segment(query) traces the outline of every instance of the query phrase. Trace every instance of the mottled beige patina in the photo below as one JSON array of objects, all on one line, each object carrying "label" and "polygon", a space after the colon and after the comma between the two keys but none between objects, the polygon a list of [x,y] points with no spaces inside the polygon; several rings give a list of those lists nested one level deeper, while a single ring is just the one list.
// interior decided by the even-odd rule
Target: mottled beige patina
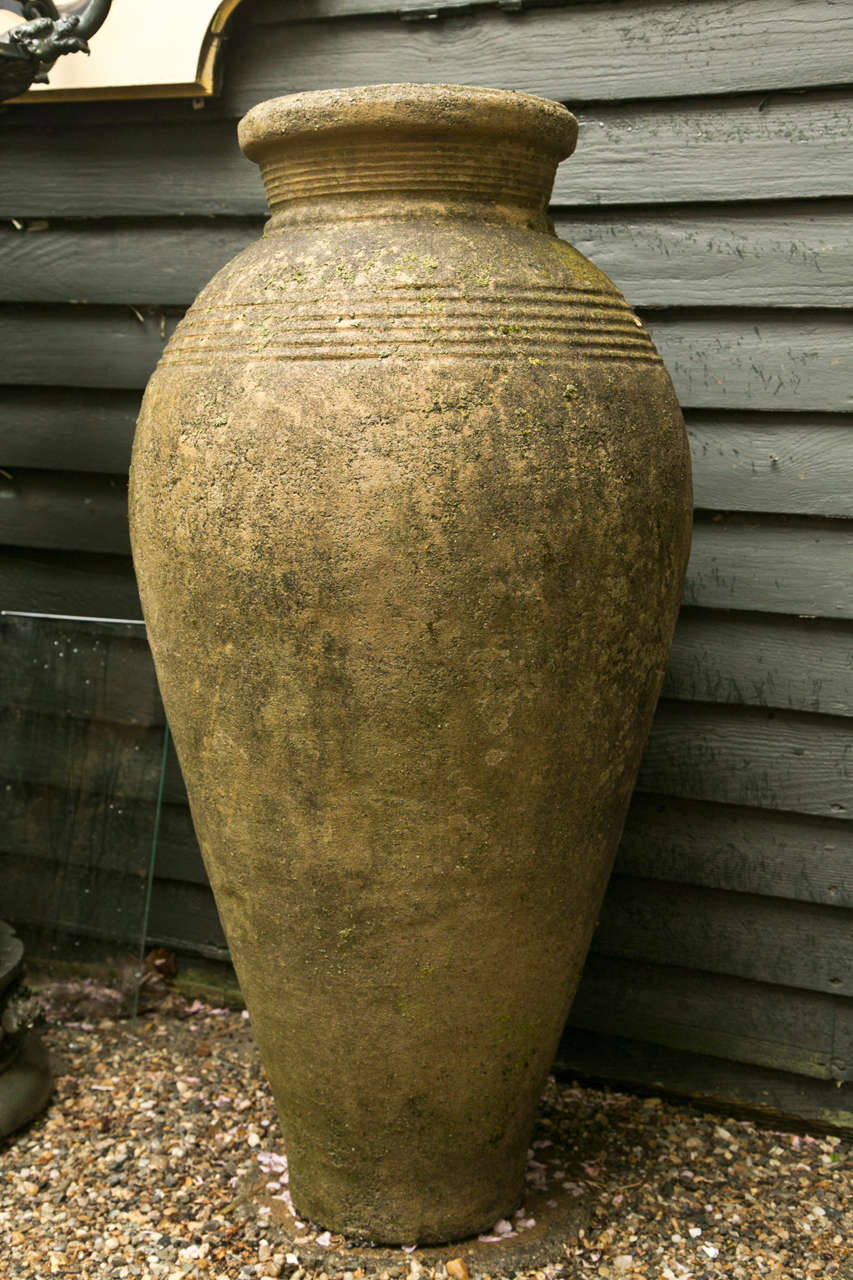
[{"label": "mottled beige patina", "polygon": [[262,165],[273,215],[265,237],[217,275],[180,325],[147,389],[135,446],[130,495],[134,553],[149,633],[206,863],[281,1116],[298,1212],[339,1232],[380,1241],[438,1241],[478,1232],[518,1205],[531,1122],[590,940],[663,675],[688,551],[691,502],[686,434],[670,380],[642,326],[604,274],[554,235],[545,213],[556,164],[573,150],[577,125],[564,108],[522,94],[421,84],[299,95],[258,106],[240,126],[243,148]]}]

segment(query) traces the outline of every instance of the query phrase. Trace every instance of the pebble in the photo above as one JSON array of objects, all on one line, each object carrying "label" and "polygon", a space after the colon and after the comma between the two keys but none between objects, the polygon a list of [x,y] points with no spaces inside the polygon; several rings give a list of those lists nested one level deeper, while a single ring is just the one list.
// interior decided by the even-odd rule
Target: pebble
[{"label": "pebble", "polygon": [[[286,1190],[287,1169],[274,1106],[246,1018],[196,1007],[190,1019],[158,1013],[140,1021],[136,1037],[122,1020],[94,1023],[91,1030],[54,1023],[42,1033],[60,1066],[55,1100],[41,1118],[0,1146],[0,1251],[2,1280],[254,1280],[260,1276],[305,1280],[483,1280],[571,1280],[588,1276],[619,1280],[851,1280],[853,1152],[848,1137],[777,1131],[748,1120],[710,1115],[666,1100],[549,1081],[533,1146],[525,1207],[501,1223],[496,1243],[478,1245],[477,1263],[463,1250],[443,1266],[401,1250],[397,1267],[334,1269],[336,1238],[311,1223],[302,1224],[299,1237],[305,1252],[260,1208],[239,1200],[239,1186],[255,1172],[259,1187],[276,1180]],[[560,1196],[586,1207],[583,1233],[562,1243],[548,1263],[528,1272],[499,1261],[538,1230]],[[310,1261],[328,1238],[326,1272]]]}]

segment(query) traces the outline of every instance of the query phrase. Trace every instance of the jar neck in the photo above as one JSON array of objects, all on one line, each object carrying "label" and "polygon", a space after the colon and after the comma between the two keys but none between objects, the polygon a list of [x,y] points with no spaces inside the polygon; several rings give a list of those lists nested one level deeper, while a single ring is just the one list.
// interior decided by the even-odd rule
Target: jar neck
[{"label": "jar neck", "polygon": [[273,230],[296,223],[366,218],[469,217],[548,230],[547,207],[559,158],[550,150],[542,150],[512,138],[482,135],[475,132],[436,136],[388,131],[382,133],[334,134],[313,139],[301,137],[278,140],[258,159],[272,215],[268,228]]}]

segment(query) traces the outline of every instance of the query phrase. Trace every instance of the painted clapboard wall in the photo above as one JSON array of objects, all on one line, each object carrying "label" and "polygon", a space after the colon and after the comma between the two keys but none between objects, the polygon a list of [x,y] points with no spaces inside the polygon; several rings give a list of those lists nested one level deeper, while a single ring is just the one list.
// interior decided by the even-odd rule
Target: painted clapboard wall
[{"label": "painted clapboard wall", "polygon": [[[544,4],[401,0],[244,0],[231,23],[222,97],[201,107],[173,102],[8,106],[0,116],[0,608],[52,614],[139,618],[128,545],[124,485],[139,393],[181,311],[211,274],[260,230],[265,208],[258,175],[235,146],[235,119],[261,98],[289,91],[400,79],[488,84],[540,93],[568,103],[582,121],[578,151],[558,174],[553,213],[558,230],[605,268],[644,317],[672,374],[687,417],[695,467],[696,529],[683,609],[662,700],[592,954],[561,1053],[567,1068],[761,1103],[794,1113],[853,1121],[846,1081],[853,1080],[853,735],[853,424],[851,420],[853,241],[850,62],[853,9],[830,0],[605,0]],[[10,729],[0,750],[8,815],[0,838],[5,914],[31,925],[38,910],[60,912],[71,931],[108,934],[116,913],[96,919],[80,895],[124,875],[122,909],[131,922],[145,870],[164,728],[141,629],[7,618],[3,624],[0,699]],[[175,761],[167,771],[150,937],[215,957],[224,945],[189,823]],[[62,850],[61,893],[34,906],[32,875],[47,877]]]}]

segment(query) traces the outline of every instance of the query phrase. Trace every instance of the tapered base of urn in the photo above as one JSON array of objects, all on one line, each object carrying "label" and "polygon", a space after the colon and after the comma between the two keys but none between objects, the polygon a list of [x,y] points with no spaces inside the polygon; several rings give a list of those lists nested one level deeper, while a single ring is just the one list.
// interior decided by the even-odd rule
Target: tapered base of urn
[{"label": "tapered base of urn", "polygon": [[385,1167],[360,1169],[358,1178],[353,1178],[352,1169],[340,1171],[342,1176],[303,1186],[294,1180],[291,1191],[296,1215],[351,1240],[386,1245],[436,1245],[468,1239],[489,1231],[501,1218],[510,1218],[523,1201],[525,1153],[508,1168],[477,1163],[450,1149],[437,1155],[432,1162],[422,1156],[418,1163],[423,1169],[423,1178],[412,1182],[412,1149],[405,1144],[397,1154],[389,1152]]}]

